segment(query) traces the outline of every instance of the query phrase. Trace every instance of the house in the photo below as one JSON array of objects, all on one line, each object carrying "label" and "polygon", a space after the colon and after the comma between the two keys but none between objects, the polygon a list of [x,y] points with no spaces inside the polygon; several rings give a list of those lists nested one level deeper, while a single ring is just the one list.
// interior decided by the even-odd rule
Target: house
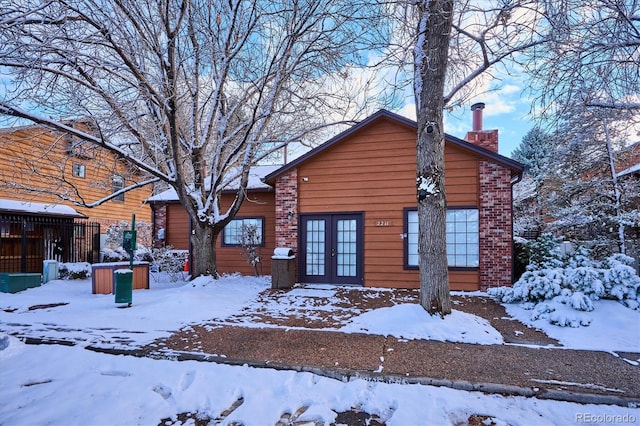
[{"label": "house", "polygon": [[[84,261],[95,262],[99,260],[100,238],[109,226],[131,221],[132,214],[136,214],[136,223],[140,230],[149,229],[146,243],[150,245],[151,209],[144,201],[151,195],[151,187],[132,190],[93,208],[77,206],[72,200],[91,203],[101,199],[133,183],[142,180],[141,174],[130,164],[106,150],[38,125],[0,129],[0,272],[42,272],[42,261],[47,258],[62,261]],[[75,122],[69,124],[90,131],[90,125],[85,122]],[[138,233],[144,243],[145,233]]]},{"label": "house", "polygon": [[[239,225],[247,220],[261,224],[264,234],[262,249],[265,274],[270,272],[269,255],[275,247],[291,247],[297,254],[298,282],[344,284],[377,287],[418,288],[417,211],[415,182],[416,170],[416,122],[385,110],[381,110],[293,161],[272,171],[256,168],[252,170],[256,175],[265,174],[262,182],[255,180],[248,188],[249,202],[245,202],[218,242],[217,260],[220,272],[250,272],[249,265],[244,265],[239,247],[229,244]],[[465,141],[446,134],[445,159],[445,181],[448,206],[447,219],[447,245],[451,288],[457,290],[475,290],[512,283],[512,186],[521,177],[522,165],[497,153],[497,130],[481,130],[483,104],[476,104],[474,110],[474,126]],[[189,222],[177,199],[151,200],[155,230],[166,229],[164,243],[188,250]]]},{"label": "house", "polygon": [[[226,227],[216,243],[216,258],[219,273],[239,273],[247,275],[255,274],[253,268],[246,259],[245,251],[239,239],[242,225],[253,224],[258,228],[259,243],[256,248],[261,261],[258,267],[259,274],[270,274],[271,258],[275,245],[275,205],[274,188],[262,181],[263,177],[279,168],[279,166],[269,166],[255,166],[251,169],[247,186],[247,196],[237,215]],[[191,233],[191,224],[188,214],[179,202],[175,190],[171,189],[150,197],[147,201],[153,210],[154,248],[169,247],[174,250],[190,252],[192,248],[189,237]],[[238,182],[236,179],[221,195],[221,209],[227,209],[235,198]]]}]

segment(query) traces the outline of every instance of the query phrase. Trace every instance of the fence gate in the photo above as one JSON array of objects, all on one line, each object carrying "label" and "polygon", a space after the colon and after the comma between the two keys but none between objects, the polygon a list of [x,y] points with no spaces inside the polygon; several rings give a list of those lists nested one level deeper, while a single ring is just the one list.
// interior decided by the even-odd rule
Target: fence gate
[{"label": "fence gate", "polygon": [[60,262],[97,262],[99,258],[100,242],[100,224],[86,221],[75,221],[69,218],[28,216],[24,215],[0,215],[0,272],[26,272],[33,273],[42,272],[43,260],[56,260]]}]

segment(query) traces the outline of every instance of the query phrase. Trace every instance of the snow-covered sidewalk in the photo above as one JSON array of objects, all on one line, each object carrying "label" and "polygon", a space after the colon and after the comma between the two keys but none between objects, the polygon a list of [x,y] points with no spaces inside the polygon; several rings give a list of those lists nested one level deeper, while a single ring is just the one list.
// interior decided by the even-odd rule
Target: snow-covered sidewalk
[{"label": "snow-covered sidewalk", "polygon": [[[151,290],[134,292],[133,308],[117,309],[112,296],[91,295],[89,281],[57,281],[17,294],[0,294],[0,416],[5,424],[159,424],[162,418],[176,425],[187,418],[179,413],[193,413],[223,424],[236,422],[248,425],[275,424],[280,420],[327,424],[335,421],[341,412],[363,411],[387,424],[462,424],[474,415],[493,418],[495,424],[559,424],[583,422],[639,421],[640,409],[606,405],[587,405],[520,397],[507,397],[424,385],[380,383],[358,379],[345,382],[311,374],[189,361],[182,362],[100,354],[82,349],[88,345],[119,347],[143,346],[185,328],[231,326],[263,332],[287,333],[282,329],[261,327],[257,316],[240,322],[241,312],[261,312],[260,293],[269,287],[268,280],[242,277],[227,277],[214,283],[202,278],[190,283],[173,283],[151,280]],[[459,352],[475,341],[471,348],[506,348],[496,331],[484,319],[476,317],[449,324],[401,304],[394,307],[359,313],[340,329],[333,324],[317,334],[367,333],[408,346],[427,338],[461,342]],[[598,348],[610,341],[608,351],[638,352],[638,311],[628,311],[635,315],[627,318],[627,337],[611,338],[618,330],[609,329],[604,335],[589,334],[589,328],[571,330],[585,335],[575,341],[597,341]],[[49,339],[62,339],[80,343],[74,347],[25,345],[5,333]],[[319,289],[295,289],[289,303],[308,303]],[[432,355],[413,350],[413,355],[427,363]],[[340,308],[326,303],[326,309],[340,317]],[[395,349],[386,354],[386,367],[390,366]],[[630,368],[637,375],[637,367],[618,359]],[[511,365],[499,365],[500,369],[509,370]],[[287,307],[283,304],[281,313],[286,315]],[[270,306],[271,313],[281,308]],[[600,366],[588,365],[585,370]]]}]

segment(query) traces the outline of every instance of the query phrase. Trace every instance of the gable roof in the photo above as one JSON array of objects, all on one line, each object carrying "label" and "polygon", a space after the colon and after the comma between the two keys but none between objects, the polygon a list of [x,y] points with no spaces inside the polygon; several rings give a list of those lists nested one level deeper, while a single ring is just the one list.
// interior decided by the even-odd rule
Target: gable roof
[{"label": "gable roof", "polygon": [[[296,159],[265,176],[264,181],[268,183],[272,184],[276,178],[310,159],[320,153],[341,142],[353,134],[382,118],[388,119],[403,125],[417,130],[417,123],[410,119],[384,109],[382,109],[350,128],[342,132]],[[521,174],[524,169],[523,165],[516,161],[492,151],[478,146],[461,139],[445,133],[445,142],[467,151],[483,157],[488,160],[508,168],[512,170],[512,176]]]}]

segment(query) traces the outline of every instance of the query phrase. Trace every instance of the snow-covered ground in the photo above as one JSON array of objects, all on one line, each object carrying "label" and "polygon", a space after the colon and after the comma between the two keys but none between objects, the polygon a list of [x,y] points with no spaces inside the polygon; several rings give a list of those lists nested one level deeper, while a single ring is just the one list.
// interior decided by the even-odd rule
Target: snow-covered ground
[{"label": "snow-covered ground", "polygon": [[[329,424],[336,420],[336,413],[355,408],[374,414],[391,425],[430,424],[465,424],[471,414],[491,416],[496,424],[640,423],[640,409],[601,405],[587,405],[520,397],[508,397],[419,385],[376,383],[359,380],[344,382],[310,374],[186,361],[182,362],[100,354],[83,349],[87,345],[141,345],[169,335],[184,326],[215,318],[222,321],[246,308],[256,308],[258,294],[270,285],[267,279],[232,276],[213,282],[204,277],[189,283],[150,279],[151,290],[134,291],[132,308],[119,309],[112,295],[91,295],[91,280],[56,281],[16,294],[0,293],[0,424],[65,424],[133,424],[156,425],[164,418],[176,419],[177,413],[192,412],[202,413],[222,424],[273,425],[282,419]],[[423,311],[410,304],[363,313],[339,329],[345,332],[358,332],[487,344],[501,344],[500,335],[484,319],[456,311],[444,320],[430,317]],[[640,352],[640,313],[611,301],[597,301],[589,327],[559,328],[542,321],[537,325],[569,348],[628,351]],[[79,341],[77,346],[43,345],[26,345],[7,333]],[[527,322],[531,314],[515,306],[508,306],[508,313]],[[258,326],[253,323],[235,325]]]}]

